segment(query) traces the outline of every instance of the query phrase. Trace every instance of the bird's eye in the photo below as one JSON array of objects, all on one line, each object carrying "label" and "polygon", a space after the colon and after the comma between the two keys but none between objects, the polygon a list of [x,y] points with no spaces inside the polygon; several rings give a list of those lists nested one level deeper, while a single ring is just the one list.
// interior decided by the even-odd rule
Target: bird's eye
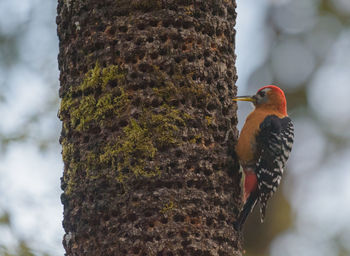
[{"label": "bird's eye", "polygon": [[262,97],[264,97],[266,93],[264,92],[266,91],[260,91],[258,94]]}]

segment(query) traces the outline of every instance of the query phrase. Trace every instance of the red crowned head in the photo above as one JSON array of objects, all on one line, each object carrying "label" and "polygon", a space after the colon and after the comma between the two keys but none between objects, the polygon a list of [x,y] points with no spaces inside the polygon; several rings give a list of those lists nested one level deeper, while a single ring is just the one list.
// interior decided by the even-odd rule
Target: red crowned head
[{"label": "red crowned head", "polygon": [[268,85],[259,89],[255,95],[251,96],[239,96],[234,98],[233,100],[236,101],[248,101],[252,102],[255,106],[257,108],[275,110],[279,112],[283,115],[287,115],[286,99],[283,91],[279,87],[272,85]]}]

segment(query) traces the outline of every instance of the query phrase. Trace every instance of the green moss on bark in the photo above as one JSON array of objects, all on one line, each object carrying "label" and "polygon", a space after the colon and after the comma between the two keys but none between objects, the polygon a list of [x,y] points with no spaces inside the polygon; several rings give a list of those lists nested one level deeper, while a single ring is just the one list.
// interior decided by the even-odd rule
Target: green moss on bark
[{"label": "green moss on bark", "polygon": [[175,67],[175,71],[170,80],[165,72],[161,71],[158,66],[153,66],[154,72],[157,75],[158,79],[157,83],[153,89],[154,93],[162,98],[168,104],[176,98],[183,98],[205,105],[210,97],[210,95],[206,89],[204,84],[193,81],[191,73],[184,76],[181,72],[180,69]]},{"label": "green moss on bark", "polygon": [[66,194],[70,194],[74,185],[75,179],[72,177],[76,177],[76,173],[79,167],[79,163],[75,161],[74,156],[75,152],[75,148],[73,144],[68,142],[65,138],[61,143],[62,145],[62,155],[64,162],[69,164],[64,176],[64,181],[67,185],[66,186]]},{"label": "green moss on bark", "polygon": [[175,208],[176,208],[174,203],[173,201],[169,201],[169,202],[164,205],[164,206],[160,211],[160,213],[164,214],[174,209]]},{"label": "green moss on bark", "polygon": [[94,68],[88,71],[81,85],[77,87],[74,91],[76,91],[80,90],[85,91],[89,89],[96,89],[99,85],[101,82],[101,68],[98,62],[97,62]]},{"label": "green moss on bark", "polygon": [[117,171],[117,179],[121,182],[125,181],[130,175],[149,177],[161,174],[159,168],[156,164],[148,164],[155,161],[156,154],[159,149],[177,144],[181,144],[177,134],[179,130],[179,126],[185,126],[186,117],[179,111],[166,105],[161,107],[161,113],[154,113],[149,109],[143,109],[140,120],[131,119],[129,123],[123,130],[123,134],[115,142],[111,143],[104,147],[103,152],[99,158],[102,165],[110,166]]},{"label": "green moss on bark", "polygon": [[154,159],[157,149],[153,144],[152,139],[149,134],[149,130],[145,127],[142,127],[136,120],[132,119],[129,125],[123,129],[123,135],[119,137],[116,144],[109,144],[104,149],[104,153],[100,155],[100,160],[102,164],[104,163],[111,164],[112,168],[117,170],[117,177],[118,181],[123,182],[130,175],[150,177],[160,173],[159,172],[158,168],[146,170],[145,165],[145,161]]},{"label": "green moss on bark", "polygon": [[115,141],[111,141],[105,146],[96,145],[97,151],[84,151],[78,163],[73,157],[74,149],[72,144],[62,143],[64,160],[69,161],[67,185],[67,195],[71,191],[76,179],[76,172],[79,167],[86,171],[86,178],[91,179],[95,179],[107,173],[102,171],[108,169],[109,177],[115,177],[119,182],[124,183],[129,177],[134,176],[150,177],[161,174],[158,165],[149,163],[154,163],[157,151],[162,148],[180,144],[181,142],[178,137],[179,127],[184,126],[187,116],[171,107],[165,105],[161,107],[161,113],[154,113],[149,109],[144,109],[140,120],[131,119],[128,125],[122,129],[122,134]]},{"label": "green moss on bark", "polygon": [[[73,129],[81,132],[89,128],[94,123],[97,121],[103,123],[108,115],[114,115],[118,117],[125,109],[128,103],[128,99],[123,88],[125,85],[125,72],[115,65],[112,65],[102,69],[97,62],[95,67],[86,74],[82,83],[75,87],[72,86],[67,94],[62,98],[59,117],[62,119],[67,116]],[[96,95],[95,91],[100,91],[100,96]],[[116,85],[120,85],[117,89]]]},{"label": "green moss on bark", "polygon": [[[68,170],[65,179],[67,186],[66,193],[70,194],[78,178],[77,171],[85,173],[85,179],[96,179],[102,175],[117,179],[120,183],[124,183],[132,176],[152,177],[161,174],[157,158],[157,151],[171,147],[181,145],[182,141],[179,136],[180,130],[186,127],[187,121],[193,118],[183,110],[173,107],[172,102],[195,97],[198,104],[205,104],[210,96],[203,85],[193,81],[190,75],[182,76],[175,73],[170,80],[167,74],[154,67],[154,73],[157,77],[156,84],[152,89],[151,94],[160,99],[161,105],[155,108],[142,106],[138,119],[129,117],[127,125],[120,131],[121,135],[113,138],[109,138],[107,142],[100,145],[95,145],[93,149],[81,151],[79,157],[74,158],[74,147],[65,140],[62,144],[63,148],[63,159],[68,165]],[[102,68],[97,64],[92,70],[88,71],[80,85],[71,88],[69,92],[64,96],[61,103],[60,116],[64,121],[64,129],[72,129],[78,132],[83,132],[94,126],[99,126],[101,129],[120,116],[131,108],[131,101],[134,92],[128,88],[125,76],[126,72],[115,65]],[[192,141],[196,143],[199,136]],[[212,122],[207,117],[207,123]]]},{"label": "green moss on bark", "polygon": [[96,101],[94,95],[87,95],[89,96],[84,96],[78,104],[79,104],[77,108],[73,108],[70,110],[71,122],[72,126],[76,129],[80,131],[84,130],[84,128],[88,127],[89,123],[94,120],[96,115],[95,111]]}]

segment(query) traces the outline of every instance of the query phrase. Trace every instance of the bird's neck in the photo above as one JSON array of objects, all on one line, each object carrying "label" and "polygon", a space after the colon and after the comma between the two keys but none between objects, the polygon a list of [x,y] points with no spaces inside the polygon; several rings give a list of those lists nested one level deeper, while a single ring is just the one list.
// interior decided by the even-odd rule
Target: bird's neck
[{"label": "bird's neck", "polygon": [[281,118],[288,116],[287,111],[286,105],[284,104],[263,104],[265,105],[257,106],[256,107],[255,111],[265,113],[273,114]]}]

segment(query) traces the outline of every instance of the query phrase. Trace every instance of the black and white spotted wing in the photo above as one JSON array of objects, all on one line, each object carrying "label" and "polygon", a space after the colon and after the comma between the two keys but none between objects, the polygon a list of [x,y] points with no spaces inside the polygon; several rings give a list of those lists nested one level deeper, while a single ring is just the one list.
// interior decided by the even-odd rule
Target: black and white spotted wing
[{"label": "black and white spotted wing", "polygon": [[256,171],[258,182],[258,197],[260,202],[261,220],[263,222],[265,215],[266,203],[276,190],[281,180],[284,167],[291,151],[294,137],[294,128],[291,120],[289,117],[279,118],[275,115],[271,115],[266,117],[260,126],[260,131],[257,137],[257,144],[258,160],[256,166]]}]

